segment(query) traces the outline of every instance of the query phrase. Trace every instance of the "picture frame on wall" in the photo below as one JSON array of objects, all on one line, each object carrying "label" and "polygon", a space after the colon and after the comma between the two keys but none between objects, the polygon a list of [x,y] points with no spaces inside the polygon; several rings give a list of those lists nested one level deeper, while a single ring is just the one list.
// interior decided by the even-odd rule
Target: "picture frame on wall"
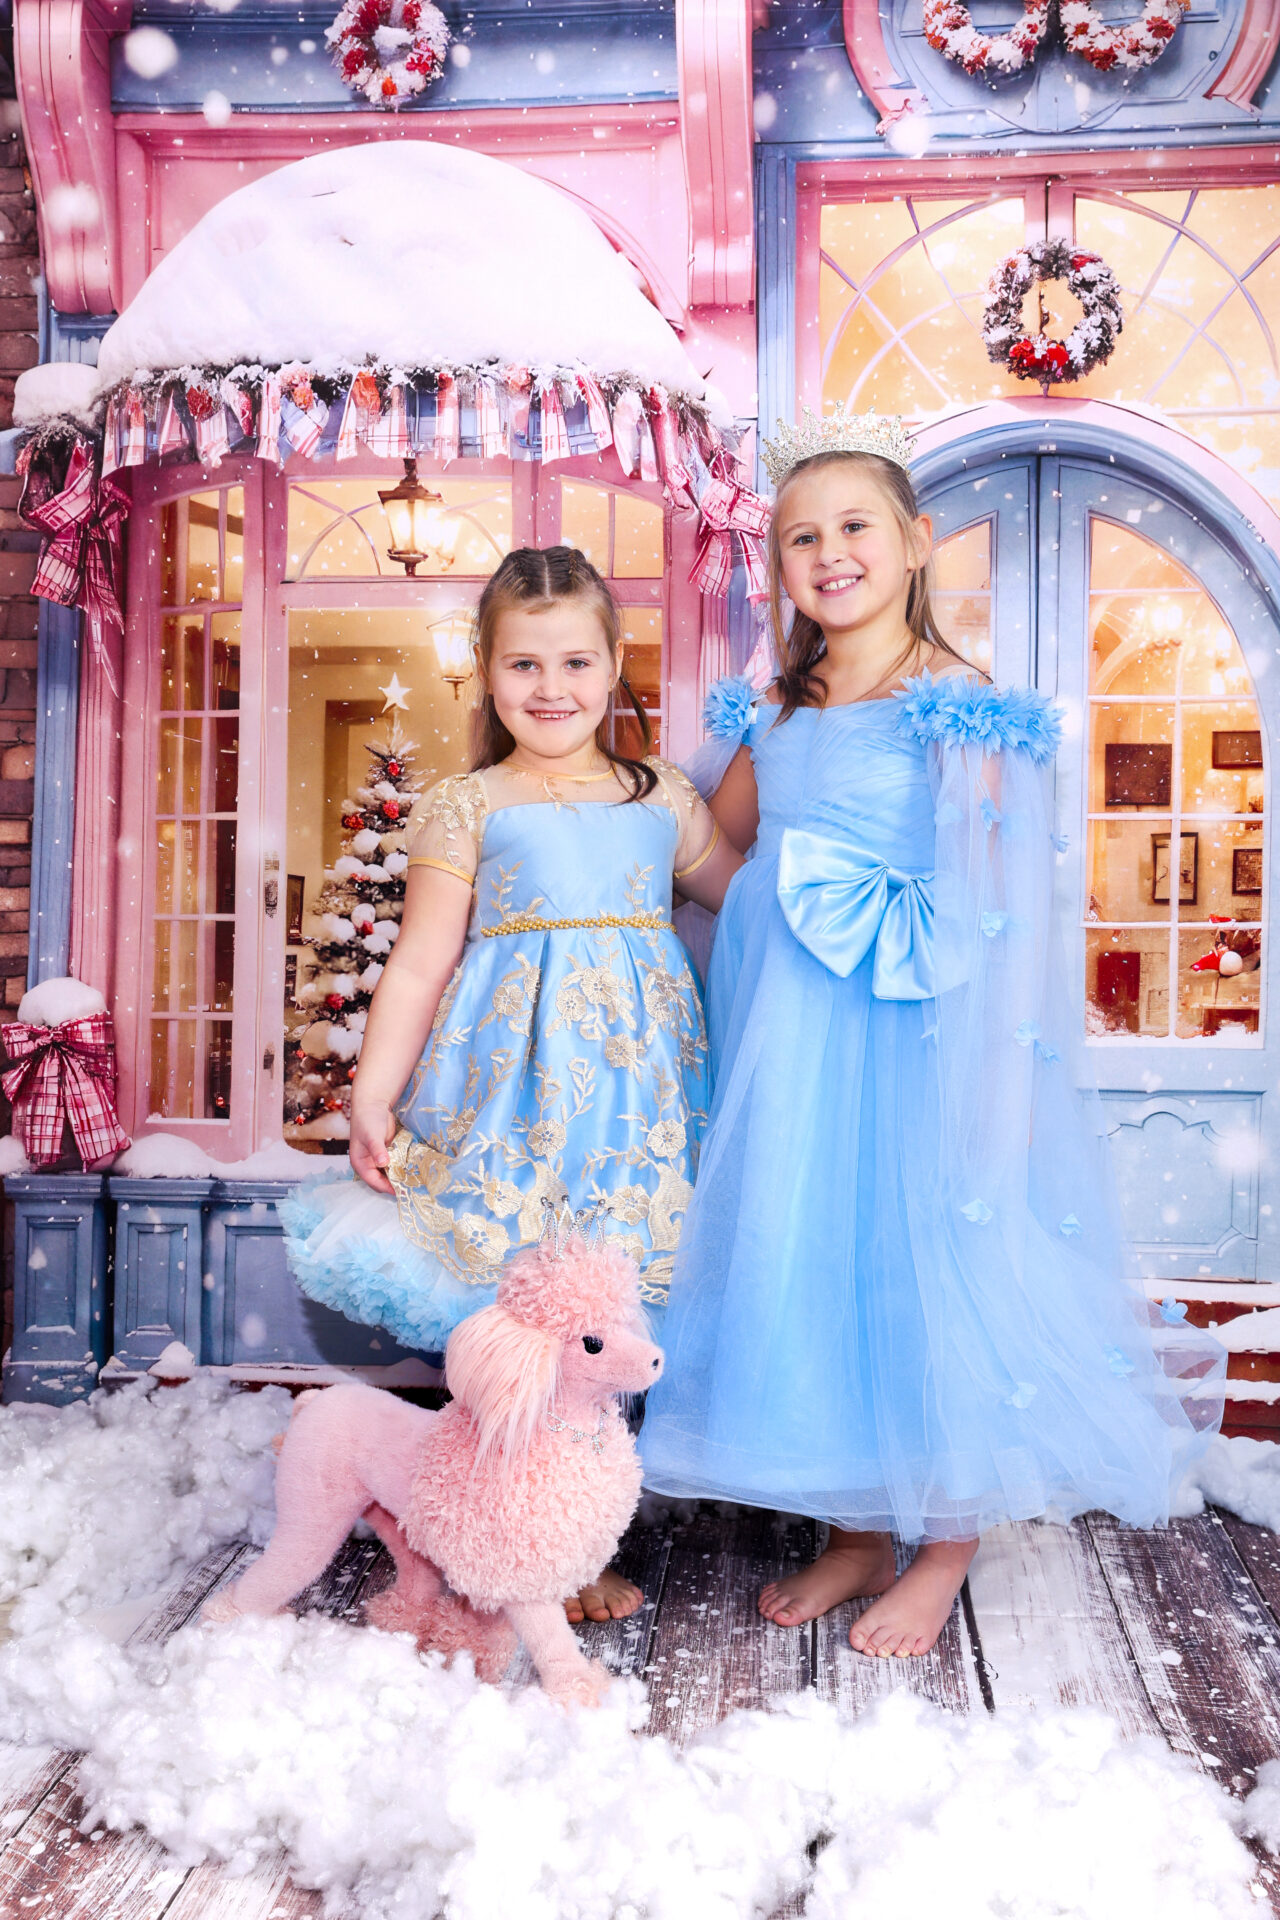
[{"label": "picture frame on wall", "polygon": [[[1198,833],[1185,831],[1180,834],[1179,885],[1178,899],[1180,905],[1196,904],[1198,892]],[[1170,904],[1170,853],[1171,833],[1152,834],[1152,904]]]},{"label": "picture frame on wall", "polygon": [[1160,742],[1128,743],[1109,742],[1105,747],[1104,770],[1104,798],[1106,807],[1130,806],[1171,807],[1173,745]]},{"label": "picture frame on wall", "polygon": [[304,906],[305,876],[291,874],[287,876],[286,897],[286,943],[297,944],[302,941],[302,925]]},{"label": "picture frame on wall", "polygon": [[1263,892],[1263,847],[1259,845],[1235,847],[1232,854],[1232,894],[1259,895]]},{"label": "picture frame on wall", "polygon": [[1241,729],[1237,730],[1214,730],[1212,734],[1212,767],[1217,770],[1263,769],[1262,735],[1259,729]]}]

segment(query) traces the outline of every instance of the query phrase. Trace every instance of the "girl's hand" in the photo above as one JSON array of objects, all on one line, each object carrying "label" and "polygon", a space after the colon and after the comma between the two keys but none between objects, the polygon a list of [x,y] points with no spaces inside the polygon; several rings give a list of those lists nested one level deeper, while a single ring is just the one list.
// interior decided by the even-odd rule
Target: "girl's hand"
[{"label": "girl's hand", "polygon": [[397,1123],[387,1104],[375,1103],[365,1106],[353,1104],[350,1126],[349,1156],[353,1172],[376,1192],[394,1194],[394,1189],[384,1170],[389,1162],[389,1147],[397,1130]]}]

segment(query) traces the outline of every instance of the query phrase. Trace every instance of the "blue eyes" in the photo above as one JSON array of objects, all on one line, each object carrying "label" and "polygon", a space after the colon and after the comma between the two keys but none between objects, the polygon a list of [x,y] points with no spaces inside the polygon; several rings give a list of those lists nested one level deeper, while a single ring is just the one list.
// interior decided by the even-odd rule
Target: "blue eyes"
[{"label": "blue eyes", "polygon": [[[509,670],[518,672],[528,669],[538,670],[541,663],[531,659],[523,659],[509,663]],[[576,657],[568,660],[564,663],[567,668],[576,668],[589,669],[594,663],[588,659]]]},{"label": "blue eyes", "polygon": [[[841,531],[845,534],[856,534],[866,530],[866,523],[855,520],[851,520],[843,524]],[[817,536],[807,533],[796,535],[792,542],[793,547],[800,547],[814,542]]]}]

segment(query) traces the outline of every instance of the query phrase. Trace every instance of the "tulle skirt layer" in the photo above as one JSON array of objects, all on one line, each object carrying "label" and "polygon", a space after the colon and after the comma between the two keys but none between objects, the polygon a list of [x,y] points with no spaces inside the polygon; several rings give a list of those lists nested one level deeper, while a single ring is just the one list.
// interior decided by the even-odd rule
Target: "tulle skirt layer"
[{"label": "tulle skirt layer", "polygon": [[685,1223],[664,1331],[666,1372],[651,1394],[641,1441],[647,1487],[670,1494],[727,1498],[811,1514],[850,1528],[891,1529],[907,1540],[968,1537],[1001,1520],[1103,1509],[1140,1526],[1166,1520],[1172,1491],[1220,1414],[1221,1349],[1209,1338],[1164,1322],[1139,1289],[1121,1279],[1123,1257],[1108,1216],[1105,1146],[1068,1081],[1037,1101],[1022,1194],[964,1209],[943,1204],[955,1177],[941,1129],[934,1002],[886,1002],[871,996],[871,957],[841,980],[797,943],[777,908],[773,864],[754,861],[735,880],[712,954],[708,996],[716,1086],[698,1184]]},{"label": "tulle skirt layer", "polygon": [[383,1327],[405,1346],[429,1353],[441,1353],[454,1326],[473,1311],[493,1303],[496,1286],[470,1286],[458,1281],[432,1256],[409,1240],[402,1230],[396,1198],[375,1192],[350,1173],[303,1184],[278,1204],[289,1264],[307,1296],[359,1323]]}]

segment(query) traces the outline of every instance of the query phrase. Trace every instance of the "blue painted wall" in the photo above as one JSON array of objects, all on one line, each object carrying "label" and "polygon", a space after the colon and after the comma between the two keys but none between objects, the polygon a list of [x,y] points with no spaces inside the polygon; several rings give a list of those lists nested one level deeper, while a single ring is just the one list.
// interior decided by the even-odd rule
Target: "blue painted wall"
[{"label": "blue painted wall", "polygon": [[[1280,85],[1275,64],[1251,112],[1203,96],[1238,32],[1244,0],[1196,0],[1167,51],[1148,70],[1102,74],[1063,49],[1055,23],[1030,70],[1011,77],[970,76],[924,42],[920,0],[882,0],[881,15],[887,48],[906,84],[928,95],[934,135],[926,157],[935,160],[963,150],[1043,152],[1255,143],[1280,125]],[[764,142],[789,148],[792,159],[885,154],[884,140],[874,133],[878,114],[858,88],[845,48],[840,0],[773,0],[767,25],[754,36],[757,124]],[[1021,11],[1011,0],[973,0],[972,15],[983,31],[1006,31]]]}]

